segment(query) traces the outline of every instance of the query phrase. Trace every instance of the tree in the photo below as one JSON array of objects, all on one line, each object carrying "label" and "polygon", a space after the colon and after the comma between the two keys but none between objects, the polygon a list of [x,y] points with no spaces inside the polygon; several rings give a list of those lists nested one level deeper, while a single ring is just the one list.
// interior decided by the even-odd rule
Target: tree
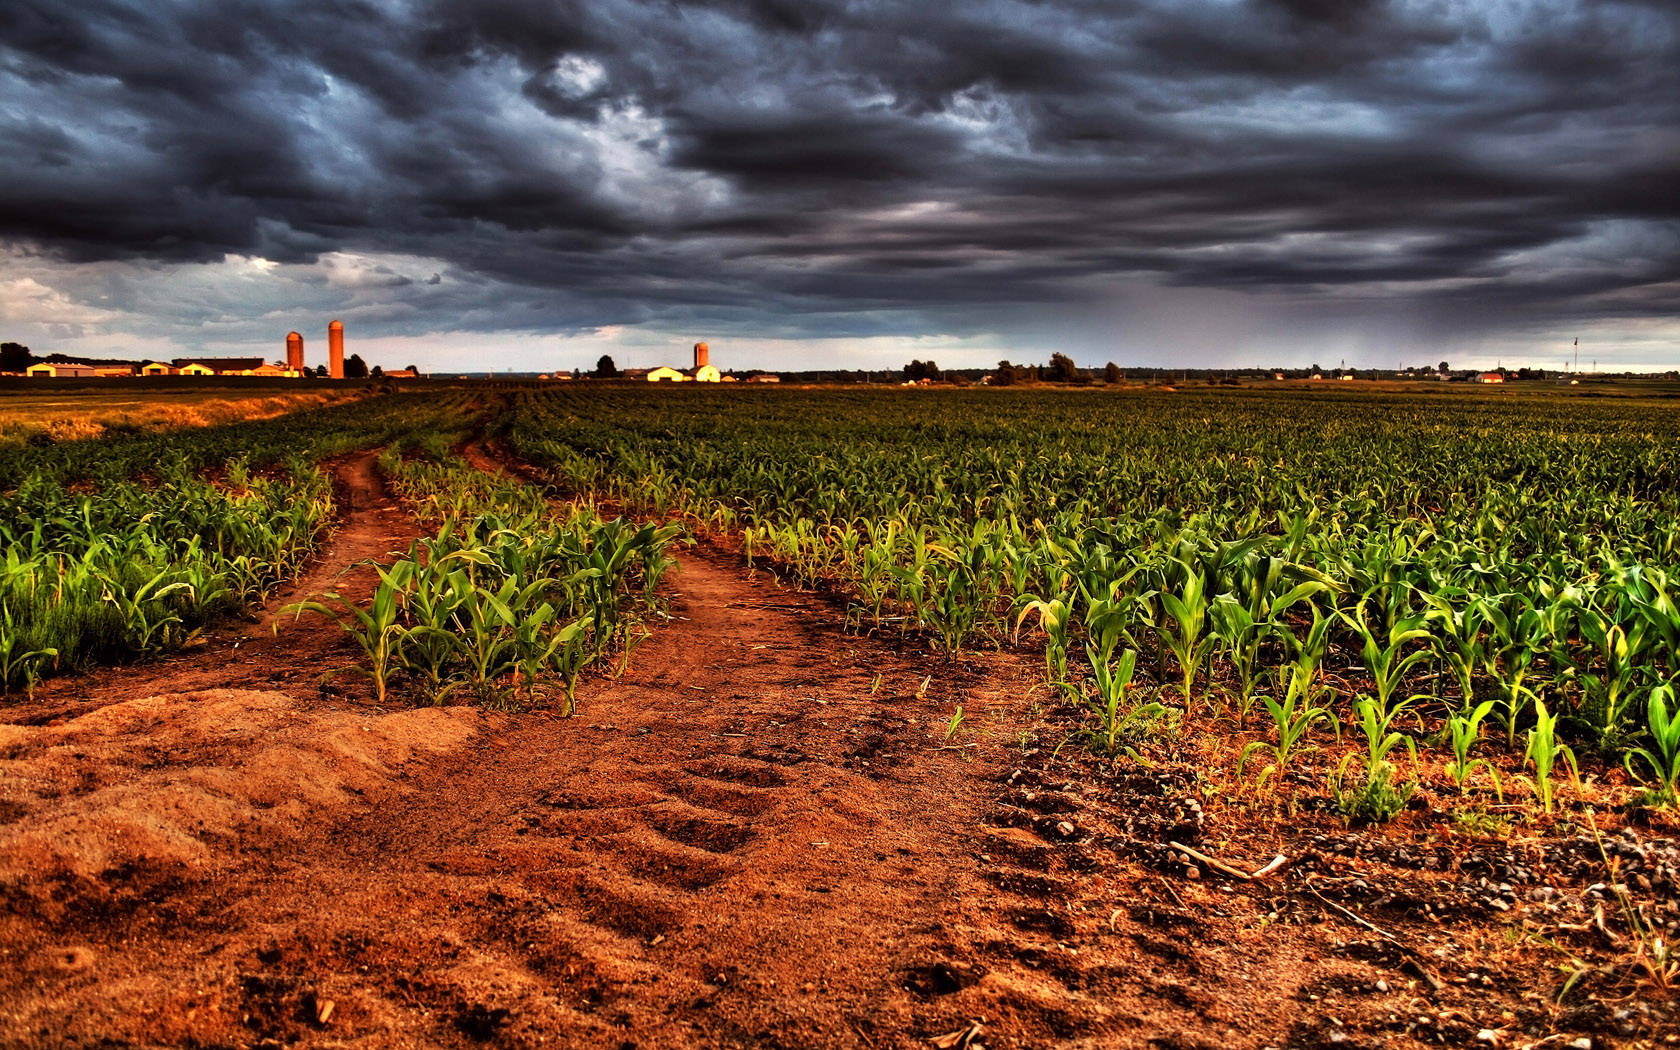
[{"label": "tree", "polygon": [[1076,382],[1082,378],[1081,373],[1071,358],[1061,353],[1053,353],[1050,359],[1048,379],[1055,382]]},{"label": "tree", "polygon": [[993,385],[1000,386],[1006,386],[1013,385],[1017,379],[1016,368],[1007,360],[1001,360],[998,365],[993,377]]},{"label": "tree", "polygon": [[903,368],[903,374],[908,381],[918,381],[923,379],[936,380],[940,378],[941,372],[935,361],[928,361],[913,360]]},{"label": "tree", "polygon": [[406,366],[406,371],[414,375],[419,375],[419,370],[417,366],[411,363],[410,365]]},{"label": "tree", "polygon": [[1104,373],[1104,382],[1110,384],[1117,384],[1123,380],[1123,373],[1117,364],[1111,361],[1105,366]]},{"label": "tree", "polygon": [[384,371],[381,365],[374,365],[370,371],[370,377],[376,379],[383,378]]},{"label": "tree", "polygon": [[348,379],[364,379],[368,377],[368,367],[364,360],[357,354],[352,354],[344,363],[344,376]]},{"label": "tree", "polygon": [[602,355],[597,362],[594,374],[599,378],[607,379],[616,378],[621,374],[615,363],[610,355]]},{"label": "tree", "polygon": [[1437,371],[1441,374],[1448,374],[1451,370],[1448,361],[1444,360],[1438,364]]},{"label": "tree", "polygon": [[324,365],[317,365],[313,371],[313,375],[318,378],[328,378],[328,371],[327,366],[323,364]]},{"label": "tree", "polygon": [[24,372],[34,361],[34,357],[29,348],[15,342],[0,343],[0,371],[9,372]]}]

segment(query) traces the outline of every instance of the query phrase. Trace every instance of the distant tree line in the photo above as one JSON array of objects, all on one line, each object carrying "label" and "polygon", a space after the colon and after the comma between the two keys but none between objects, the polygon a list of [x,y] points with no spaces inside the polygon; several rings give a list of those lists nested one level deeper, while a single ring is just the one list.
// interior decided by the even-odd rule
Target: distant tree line
[{"label": "distant tree line", "polygon": [[0,343],[0,372],[22,372],[37,361],[27,346],[14,342]]},{"label": "distant tree line", "polygon": [[[1057,352],[1052,354],[1047,365],[1043,366],[1016,365],[1006,360],[1001,361],[991,375],[993,385],[1011,385],[1039,381],[1066,384],[1087,384],[1093,382],[1093,376],[1079,368],[1069,355]],[[1103,370],[1103,382],[1118,383],[1123,379],[1123,374],[1117,365],[1110,361]]]}]

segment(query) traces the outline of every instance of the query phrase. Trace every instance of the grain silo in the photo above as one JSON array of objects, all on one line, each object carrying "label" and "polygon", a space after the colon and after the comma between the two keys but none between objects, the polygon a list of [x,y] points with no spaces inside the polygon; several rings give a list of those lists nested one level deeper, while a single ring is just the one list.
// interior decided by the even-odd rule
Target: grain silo
[{"label": "grain silo", "polygon": [[707,342],[697,342],[693,348],[693,367],[697,371],[709,364],[709,348]]},{"label": "grain silo", "polygon": [[301,373],[304,368],[304,337],[298,331],[291,331],[286,337],[286,360],[288,369]]},{"label": "grain silo", "polygon": [[343,327],[343,323],[335,319],[328,324],[328,364],[330,377],[334,379],[344,379]]}]

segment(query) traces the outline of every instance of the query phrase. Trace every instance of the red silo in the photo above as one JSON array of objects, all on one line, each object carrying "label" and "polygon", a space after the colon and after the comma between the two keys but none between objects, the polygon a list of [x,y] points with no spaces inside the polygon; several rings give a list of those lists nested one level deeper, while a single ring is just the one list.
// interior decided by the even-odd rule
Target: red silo
[{"label": "red silo", "polygon": [[707,342],[699,342],[694,345],[693,350],[694,360],[693,365],[696,370],[709,364],[709,348]]},{"label": "red silo", "polygon": [[300,332],[292,331],[286,337],[286,360],[288,369],[301,372],[304,367],[304,339]]},{"label": "red silo", "polygon": [[330,377],[334,379],[344,379],[343,325],[341,321],[335,319],[328,324],[328,364]]}]

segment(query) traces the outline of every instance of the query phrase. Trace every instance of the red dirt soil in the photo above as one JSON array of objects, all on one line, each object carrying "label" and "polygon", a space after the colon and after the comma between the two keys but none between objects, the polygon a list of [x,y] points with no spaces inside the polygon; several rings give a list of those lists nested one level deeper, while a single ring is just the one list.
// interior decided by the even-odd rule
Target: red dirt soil
[{"label": "red dirt soil", "polygon": [[[842,633],[833,605],[746,574],[734,557],[699,549],[684,553],[668,589],[672,608],[620,677],[587,681],[577,717],[375,706],[358,678],[319,679],[355,654],[324,619],[223,631],[200,650],[148,665],[47,683],[0,730],[0,1043],[19,1046],[922,1046],[1110,1046],[1461,1045],[1488,1028],[1498,1046],[1527,1045],[1536,1026],[1568,1026],[1537,994],[1552,962],[1500,944],[1502,925],[1473,915],[1449,930],[1413,911],[1402,948],[1318,904],[1295,882],[1230,882],[1140,853],[1137,842],[1199,841],[1200,817],[1169,777],[1105,778],[1034,745],[1033,662],[1004,653],[947,661],[911,647]],[[328,587],[345,564],[404,545],[415,529],[382,492],[369,454],[336,465],[351,510],[330,554],[292,593]],[[1231,860],[1255,868],[1293,833],[1279,827]],[[945,725],[959,702],[967,721],[948,744]],[[1306,865],[1346,876],[1351,863],[1321,858]],[[365,571],[337,581],[351,594],[368,590]]]}]

